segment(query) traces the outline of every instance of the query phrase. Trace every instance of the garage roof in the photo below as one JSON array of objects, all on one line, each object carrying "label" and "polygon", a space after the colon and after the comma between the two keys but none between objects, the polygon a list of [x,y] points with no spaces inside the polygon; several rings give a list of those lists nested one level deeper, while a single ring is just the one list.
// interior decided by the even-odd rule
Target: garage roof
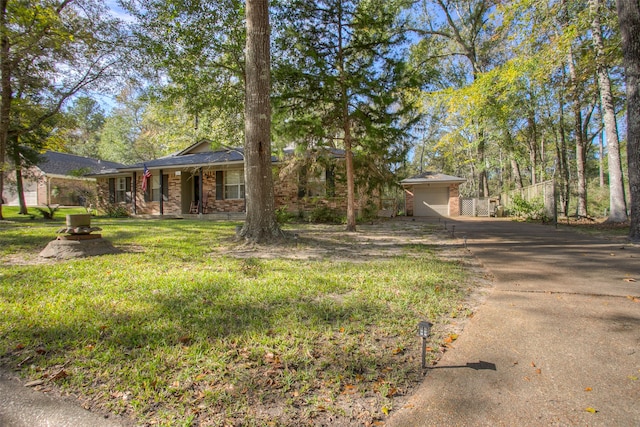
[{"label": "garage roof", "polygon": [[435,172],[428,171],[418,175],[402,180],[401,183],[403,185],[410,185],[430,183],[461,183],[466,182],[466,179],[462,178]]}]

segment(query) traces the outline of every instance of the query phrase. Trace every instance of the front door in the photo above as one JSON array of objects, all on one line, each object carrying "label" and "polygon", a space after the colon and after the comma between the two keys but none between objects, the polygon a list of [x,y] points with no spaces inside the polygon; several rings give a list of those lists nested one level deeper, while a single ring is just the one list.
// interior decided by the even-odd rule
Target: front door
[{"label": "front door", "polygon": [[200,176],[198,175],[193,175],[193,200],[197,203],[200,199]]}]

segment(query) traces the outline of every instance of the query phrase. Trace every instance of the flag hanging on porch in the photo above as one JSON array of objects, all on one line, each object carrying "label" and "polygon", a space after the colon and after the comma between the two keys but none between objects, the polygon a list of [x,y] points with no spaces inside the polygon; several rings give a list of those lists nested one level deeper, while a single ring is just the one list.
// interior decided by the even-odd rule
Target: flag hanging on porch
[{"label": "flag hanging on porch", "polygon": [[151,172],[148,170],[146,164],[144,166],[144,172],[143,172],[141,188],[143,192],[146,192],[148,185],[148,181],[152,176]]}]

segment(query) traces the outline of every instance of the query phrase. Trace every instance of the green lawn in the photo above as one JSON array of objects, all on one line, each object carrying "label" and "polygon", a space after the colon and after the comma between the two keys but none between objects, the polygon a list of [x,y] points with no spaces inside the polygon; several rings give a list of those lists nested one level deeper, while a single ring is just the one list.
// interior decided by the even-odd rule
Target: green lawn
[{"label": "green lawn", "polygon": [[[23,219],[0,222],[0,365],[20,371],[27,380],[43,379],[43,387],[57,387],[79,395],[85,407],[124,414],[140,424],[183,425],[298,425],[338,419],[364,424],[384,419],[402,395],[406,395],[420,380],[420,343],[415,333],[418,321],[428,319],[440,325],[452,317],[464,315],[465,277],[461,263],[440,261],[429,244],[407,244],[395,255],[348,260],[329,256],[314,259],[256,256],[271,251],[264,247],[253,256],[235,257],[228,254],[238,246],[232,239],[237,223],[177,220],[94,219],[91,224],[103,228],[103,236],[125,252],[121,254],[46,263],[38,262],[37,253],[53,238],[64,217],[62,212],[57,222]],[[326,243],[310,237],[287,249],[300,254]],[[321,236],[331,232],[341,235],[342,226],[324,226]],[[429,358],[437,357],[441,345],[433,341]],[[359,245],[346,234],[342,245]],[[310,226],[295,225],[304,232]]]}]

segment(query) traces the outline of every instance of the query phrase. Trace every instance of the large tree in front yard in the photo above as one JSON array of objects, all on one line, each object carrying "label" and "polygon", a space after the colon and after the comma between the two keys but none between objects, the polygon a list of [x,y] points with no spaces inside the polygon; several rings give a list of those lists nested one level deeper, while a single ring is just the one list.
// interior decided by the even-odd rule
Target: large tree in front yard
[{"label": "large tree in front yard", "polygon": [[246,221],[239,235],[252,242],[267,242],[276,240],[282,235],[276,219],[271,154],[271,141],[270,72],[270,36],[268,0],[246,0],[246,27],[247,31],[245,69],[245,142],[244,147],[245,163]]},{"label": "large tree in front yard", "polygon": [[621,33],[626,82],[627,104],[627,147],[631,213],[629,238],[635,242],[640,242],[640,3],[636,0],[617,0],[617,8]]}]

